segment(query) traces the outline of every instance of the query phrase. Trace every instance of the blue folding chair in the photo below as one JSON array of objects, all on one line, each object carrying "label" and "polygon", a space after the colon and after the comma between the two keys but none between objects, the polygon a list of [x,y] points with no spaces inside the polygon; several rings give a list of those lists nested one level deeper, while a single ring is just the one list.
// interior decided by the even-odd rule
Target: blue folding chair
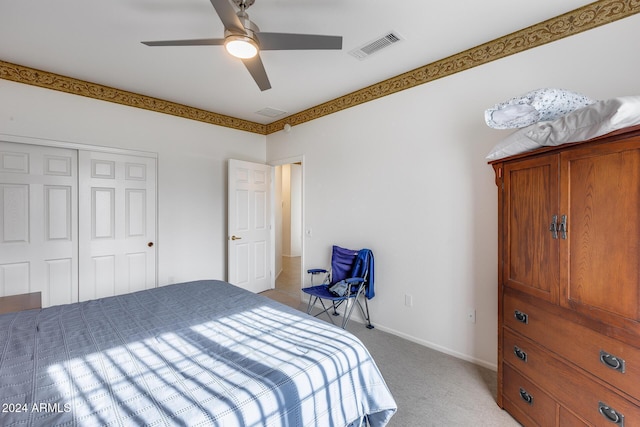
[{"label": "blue folding chair", "polygon": [[[319,300],[323,310],[314,316],[317,317],[326,312],[332,324],[336,324],[328,310],[333,309],[333,316],[339,316],[337,309],[345,302],[345,311],[341,327],[346,327],[355,306],[357,305],[367,323],[366,327],[370,329],[375,327],[371,324],[367,300],[374,298],[374,260],[372,251],[368,249],[354,250],[347,249],[337,246],[332,246],[331,271],[324,269],[311,269],[307,271],[311,276],[311,286],[301,290],[310,296],[307,311],[309,315]],[[342,284],[344,291],[343,295],[332,292],[332,287],[338,283]],[[314,285],[314,277],[324,275],[322,284]],[[324,304],[324,300],[332,302],[328,306]],[[364,299],[364,309],[360,301]]]}]

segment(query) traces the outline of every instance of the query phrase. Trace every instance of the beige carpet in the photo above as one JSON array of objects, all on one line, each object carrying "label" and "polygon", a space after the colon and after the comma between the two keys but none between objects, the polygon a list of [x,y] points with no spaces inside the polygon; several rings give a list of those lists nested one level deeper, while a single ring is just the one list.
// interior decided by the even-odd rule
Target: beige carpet
[{"label": "beige carpet", "polygon": [[[496,372],[442,353],[376,329],[370,330],[356,322],[350,322],[347,329],[361,340],[370,351],[383,375],[398,405],[398,411],[391,420],[388,427],[472,426],[501,427],[520,426],[511,416],[499,408],[495,402],[496,388]],[[276,289],[261,294],[305,312],[306,304],[290,293]],[[371,313],[374,326],[376,313]]]}]

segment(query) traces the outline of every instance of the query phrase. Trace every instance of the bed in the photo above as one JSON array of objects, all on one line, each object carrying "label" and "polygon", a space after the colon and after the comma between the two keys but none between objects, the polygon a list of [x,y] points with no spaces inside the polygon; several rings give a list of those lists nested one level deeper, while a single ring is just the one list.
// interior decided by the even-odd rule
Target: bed
[{"label": "bed", "polygon": [[358,339],[350,333],[276,302],[221,281],[212,280],[183,283],[114,297],[0,315],[0,418],[2,426],[92,426],[96,425],[211,426],[348,426],[367,422],[372,426],[385,426],[396,410],[396,404],[371,355]]}]

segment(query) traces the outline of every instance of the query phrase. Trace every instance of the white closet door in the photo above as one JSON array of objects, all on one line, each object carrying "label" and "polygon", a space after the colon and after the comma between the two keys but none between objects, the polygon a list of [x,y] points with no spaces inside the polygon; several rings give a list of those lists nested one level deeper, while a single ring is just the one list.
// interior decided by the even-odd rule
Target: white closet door
[{"label": "white closet door", "polygon": [[33,145],[0,142],[0,296],[41,291],[43,307],[73,302],[78,299],[77,252],[77,152],[73,150]]},{"label": "white closet door", "polygon": [[86,151],[80,150],[79,155],[79,193],[80,215],[79,225],[80,301],[148,289],[156,286],[156,159],[147,157]]}]

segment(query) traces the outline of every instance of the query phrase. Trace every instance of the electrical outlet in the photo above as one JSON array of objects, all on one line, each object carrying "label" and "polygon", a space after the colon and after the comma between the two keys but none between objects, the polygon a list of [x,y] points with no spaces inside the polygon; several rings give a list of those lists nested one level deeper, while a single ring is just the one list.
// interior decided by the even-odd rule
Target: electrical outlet
[{"label": "electrical outlet", "polygon": [[471,309],[468,311],[467,318],[470,323],[476,324],[476,311],[475,309]]},{"label": "electrical outlet", "polygon": [[409,295],[405,294],[405,306],[410,307],[414,306],[413,305],[413,300],[411,295]]}]

